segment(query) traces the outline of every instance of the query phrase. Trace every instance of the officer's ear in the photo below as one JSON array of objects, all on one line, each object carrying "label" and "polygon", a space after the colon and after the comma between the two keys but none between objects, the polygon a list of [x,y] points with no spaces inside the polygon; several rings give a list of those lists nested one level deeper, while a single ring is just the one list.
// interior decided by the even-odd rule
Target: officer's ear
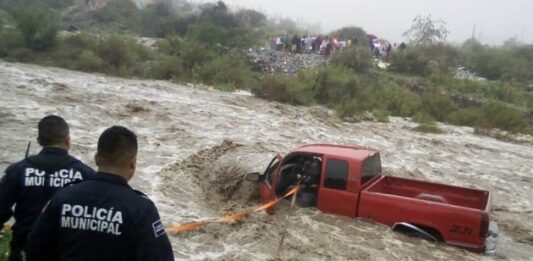
[{"label": "officer's ear", "polygon": [[134,172],[136,168],[137,162],[137,155],[136,153],[130,162],[130,166],[129,164],[130,169]]},{"label": "officer's ear", "polygon": [[98,152],[96,152],[94,156],[94,160],[96,165],[99,167],[100,167],[100,158]]},{"label": "officer's ear", "polygon": [[65,140],[66,149],[69,150],[70,150],[71,146],[71,140],[70,135],[68,135]]},{"label": "officer's ear", "polygon": [[128,176],[126,178],[128,181],[132,179],[135,173],[137,162],[137,154],[135,154],[130,161],[128,165],[129,171]]}]

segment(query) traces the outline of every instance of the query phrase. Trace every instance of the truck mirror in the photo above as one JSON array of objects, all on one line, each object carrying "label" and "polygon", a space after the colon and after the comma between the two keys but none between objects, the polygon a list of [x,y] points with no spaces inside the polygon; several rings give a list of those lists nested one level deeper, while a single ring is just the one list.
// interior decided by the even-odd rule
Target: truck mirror
[{"label": "truck mirror", "polygon": [[257,182],[259,181],[260,173],[256,172],[257,173],[250,173],[246,175],[246,181],[250,181]]}]

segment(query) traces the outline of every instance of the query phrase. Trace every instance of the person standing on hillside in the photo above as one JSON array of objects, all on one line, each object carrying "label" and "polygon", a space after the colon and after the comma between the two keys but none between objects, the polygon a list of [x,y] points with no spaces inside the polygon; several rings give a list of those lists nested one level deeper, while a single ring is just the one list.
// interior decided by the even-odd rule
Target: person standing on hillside
[{"label": "person standing on hillside", "polygon": [[282,37],[281,36],[277,36],[275,40],[276,50],[277,51],[282,51],[283,47]]},{"label": "person standing on hillside", "polygon": [[[13,216],[15,220],[12,230],[12,240],[10,246],[9,261],[16,261],[22,260],[21,252],[25,251],[27,237],[32,227],[45,205],[55,192],[70,182],[86,179],[94,175],[94,170],[68,154],[71,144],[68,125],[62,117],[52,115],[42,118],[38,124],[38,142],[43,148],[39,154],[25,159],[9,166],[5,171],[5,175],[0,178],[0,226],[4,224]],[[11,209],[15,206],[14,211]]]},{"label": "person standing on hillside", "polygon": [[95,159],[99,171],[94,177],[80,183],[65,188],[54,195],[43,213],[36,222],[29,236],[27,257],[27,261],[86,260],[109,261],[128,261],[132,260],[155,261],[174,261],[173,252],[156,207],[150,199],[140,192],[134,190],[128,185],[128,181],[133,177],[136,169],[138,148],[136,135],[126,128],[119,126],[113,126],[102,133],[98,141]]},{"label": "person standing on hillside", "polygon": [[295,34],[292,39],[291,44],[291,50],[290,48],[291,53],[298,53],[300,48],[301,48],[301,38],[297,35]]},{"label": "person standing on hillside", "polygon": [[333,49],[333,40],[329,38],[325,38],[328,40],[326,40],[325,51],[324,53],[326,58],[328,58],[330,55]]}]

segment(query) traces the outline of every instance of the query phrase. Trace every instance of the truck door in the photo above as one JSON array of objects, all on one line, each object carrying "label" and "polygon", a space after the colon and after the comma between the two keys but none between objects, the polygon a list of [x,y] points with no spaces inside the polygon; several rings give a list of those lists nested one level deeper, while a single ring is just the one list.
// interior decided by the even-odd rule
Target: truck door
[{"label": "truck door", "polygon": [[317,208],[324,212],[352,217],[356,216],[358,193],[352,189],[348,189],[352,186],[348,186],[349,180],[349,171],[350,167],[348,161],[337,159],[327,158],[325,166],[323,166],[323,172],[324,174],[321,181],[321,186],[319,190]]},{"label": "truck door", "polygon": [[[276,178],[276,174],[278,171],[282,159],[281,155],[278,154],[270,163],[259,182],[259,193],[260,199],[262,203],[266,203],[270,201],[275,199],[274,183]],[[274,214],[274,206],[266,210],[270,214]]]}]

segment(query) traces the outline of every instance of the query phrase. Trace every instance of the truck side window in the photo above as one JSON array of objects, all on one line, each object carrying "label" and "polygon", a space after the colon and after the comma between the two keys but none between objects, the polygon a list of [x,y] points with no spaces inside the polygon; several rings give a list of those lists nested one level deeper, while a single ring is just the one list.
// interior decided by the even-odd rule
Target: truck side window
[{"label": "truck side window", "polygon": [[362,184],[363,184],[370,180],[380,173],[381,173],[381,163],[379,154],[374,154],[366,159],[363,163],[363,167]]},{"label": "truck side window", "polygon": [[327,162],[326,170],[326,174],[325,178],[324,187],[334,189],[345,190],[347,185],[348,171],[348,162],[343,160],[339,160],[329,159]]}]

